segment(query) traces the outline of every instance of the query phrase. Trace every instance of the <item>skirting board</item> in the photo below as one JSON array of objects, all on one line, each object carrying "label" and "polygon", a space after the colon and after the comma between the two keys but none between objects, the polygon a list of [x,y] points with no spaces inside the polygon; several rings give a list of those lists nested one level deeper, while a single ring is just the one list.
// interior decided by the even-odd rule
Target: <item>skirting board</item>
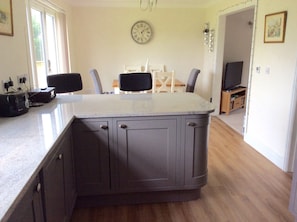
[{"label": "skirting board", "polygon": [[284,164],[285,162],[284,157],[282,157],[277,154],[259,141],[252,138],[247,134],[245,134],[244,139],[245,142],[247,143],[254,149],[262,155],[269,160],[278,167],[284,171],[285,171],[285,167]]}]

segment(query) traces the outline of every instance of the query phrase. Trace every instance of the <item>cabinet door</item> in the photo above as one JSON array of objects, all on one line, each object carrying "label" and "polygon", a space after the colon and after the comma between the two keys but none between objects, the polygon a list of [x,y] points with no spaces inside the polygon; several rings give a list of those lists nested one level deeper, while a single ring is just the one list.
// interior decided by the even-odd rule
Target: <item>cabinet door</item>
[{"label": "cabinet door", "polygon": [[47,163],[43,169],[44,194],[45,217],[47,222],[61,222],[66,221],[65,201],[64,194],[64,181],[63,158],[63,154],[60,148],[58,152],[54,153],[52,159]]},{"label": "cabinet door", "polygon": [[184,136],[185,142],[185,186],[188,188],[198,188],[206,184],[207,180],[207,168],[208,146],[208,127],[209,119],[208,115],[197,115],[199,116],[186,117],[184,123],[186,128]]},{"label": "cabinet door", "polygon": [[11,216],[9,217],[8,222],[43,222],[44,220],[43,210],[42,205],[41,189],[42,189],[39,177],[36,177],[33,182],[29,185],[28,189],[23,197],[17,205]]},{"label": "cabinet door", "polygon": [[103,121],[93,120],[87,119],[89,120],[77,120],[73,125],[74,152],[75,160],[76,171],[77,191],[79,196],[89,195],[93,195],[105,193],[110,190],[110,186],[109,145],[109,141],[108,137],[109,133],[108,125],[108,121]]},{"label": "cabinet door", "polygon": [[66,213],[68,220],[71,217],[75,202],[76,198],[76,185],[74,168],[73,149],[72,138],[72,134],[71,130],[68,130],[66,134],[65,133],[64,138],[60,144],[61,150],[62,155],[63,153],[63,161],[64,181],[64,186],[65,206]]},{"label": "cabinet door", "polygon": [[177,132],[177,118],[160,119],[140,118],[133,118],[129,119],[119,119],[115,122],[117,130],[117,139],[116,148],[118,155],[119,187],[120,191],[145,191],[166,190],[171,188],[176,185],[176,168]]}]

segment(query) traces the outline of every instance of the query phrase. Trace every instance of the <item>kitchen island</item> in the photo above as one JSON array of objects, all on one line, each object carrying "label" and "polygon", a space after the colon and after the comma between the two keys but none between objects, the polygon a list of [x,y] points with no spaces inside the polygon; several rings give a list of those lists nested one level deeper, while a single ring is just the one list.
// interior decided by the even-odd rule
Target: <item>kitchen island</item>
[{"label": "kitchen island", "polygon": [[[209,113],[215,111],[211,104],[195,94],[187,93],[178,93],[174,94],[141,94],[119,95],[65,95],[59,96],[53,101],[41,107],[31,108],[28,113],[17,117],[0,119],[0,186],[1,190],[0,217],[4,221],[18,209],[18,205],[37,178],[39,184],[43,184],[44,189],[41,193],[39,201],[46,206],[51,204],[46,191],[51,189],[46,183],[53,174],[50,168],[55,161],[63,158],[58,148],[73,147],[73,158],[75,166],[75,192],[78,196],[78,204],[84,205],[108,203],[113,204],[118,195],[136,196],[155,193],[160,194],[165,194],[164,199],[151,199],[145,202],[163,201],[171,199],[175,200],[179,199],[170,191],[179,191],[179,197],[184,190],[184,196],[180,200],[193,195],[198,198],[202,186],[206,184],[207,178],[207,145]],[[86,170],[95,171],[96,167],[101,174],[96,177],[91,174],[85,177]],[[65,182],[72,179],[62,178],[65,192]],[[62,177],[70,170],[63,168]],[[96,158],[86,162],[95,152]],[[127,202],[142,202],[132,198]],[[96,151],[91,150],[94,145],[100,148]],[[50,211],[43,213],[47,218]],[[152,165],[145,161],[153,161]],[[192,142],[198,140],[198,145]],[[196,159],[200,161],[185,161]],[[88,162],[89,168],[84,168]],[[52,157],[57,154],[57,158]]]}]

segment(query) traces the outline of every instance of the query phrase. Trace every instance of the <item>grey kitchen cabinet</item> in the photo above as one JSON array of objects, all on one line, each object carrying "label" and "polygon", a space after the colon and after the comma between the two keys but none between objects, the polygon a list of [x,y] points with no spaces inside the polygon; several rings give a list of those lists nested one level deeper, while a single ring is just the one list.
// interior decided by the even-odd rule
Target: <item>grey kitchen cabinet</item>
[{"label": "grey kitchen cabinet", "polygon": [[76,180],[78,196],[83,196],[100,194],[105,193],[110,191],[110,168],[109,145],[109,120],[95,119],[78,119],[72,124],[74,147],[74,153],[76,173]]},{"label": "grey kitchen cabinet", "polygon": [[44,222],[43,208],[42,203],[42,197],[41,192],[42,186],[38,175],[29,186],[24,195],[21,199],[17,204],[16,207],[7,221],[8,222]]},{"label": "grey kitchen cabinet", "polygon": [[96,204],[136,203],[156,201],[164,201],[189,200],[199,198],[201,187],[207,183],[207,151],[209,114],[205,115],[156,116],[118,117],[108,118],[76,119],[72,126],[73,132],[75,162],[77,186],[80,206],[96,206]]},{"label": "grey kitchen cabinet", "polygon": [[72,133],[70,129],[69,129],[65,135],[63,140],[60,144],[61,150],[61,152],[63,156],[63,161],[64,183],[64,189],[65,205],[65,209],[67,218],[67,222],[69,220],[72,214],[74,207],[76,199],[76,186],[75,173],[74,162]]},{"label": "grey kitchen cabinet", "polygon": [[118,118],[114,120],[116,131],[114,151],[118,154],[117,158],[118,182],[119,187],[117,188],[122,192],[133,192],[169,190],[177,185],[176,162],[177,154],[177,150],[179,142],[179,135],[177,131],[178,119],[177,117],[136,117],[132,118]]},{"label": "grey kitchen cabinet", "polygon": [[71,132],[69,129],[64,135],[60,142],[55,146],[53,154],[49,160],[45,165],[42,170],[43,180],[43,184],[44,188],[43,191],[44,197],[43,197],[45,216],[47,222],[63,222],[69,220],[74,206],[76,195],[72,152],[72,140]]},{"label": "grey kitchen cabinet", "polygon": [[208,115],[192,116],[184,116],[183,126],[185,127],[184,134],[184,150],[185,148],[184,157],[185,180],[184,184],[185,188],[192,189],[201,187],[206,184],[207,180],[207,171],[208,149],[208,131],[209,117]]}]

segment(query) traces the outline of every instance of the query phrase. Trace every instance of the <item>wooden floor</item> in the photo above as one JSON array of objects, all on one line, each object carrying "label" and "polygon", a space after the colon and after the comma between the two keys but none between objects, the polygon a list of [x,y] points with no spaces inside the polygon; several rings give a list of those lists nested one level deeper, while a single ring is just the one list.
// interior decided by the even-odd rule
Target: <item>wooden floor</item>
[{"label": "wooden floor", "polygon": [[267,222],[294,221],[293,217],[288,210],[289,198],[291,183],[291,175],[283,172],[278,168],[254,150],[244,142],[241,135],[234,131],[217,118],[213,117],[211,123],[209,141],[208,183],[202,190],[200,199],[193,201],[172,203],[150,204],[119,206],[77,209],[73,212],[72,222],[182,222],[205,222],[209,221],[218,222],[224,221],[237,222]]}]

